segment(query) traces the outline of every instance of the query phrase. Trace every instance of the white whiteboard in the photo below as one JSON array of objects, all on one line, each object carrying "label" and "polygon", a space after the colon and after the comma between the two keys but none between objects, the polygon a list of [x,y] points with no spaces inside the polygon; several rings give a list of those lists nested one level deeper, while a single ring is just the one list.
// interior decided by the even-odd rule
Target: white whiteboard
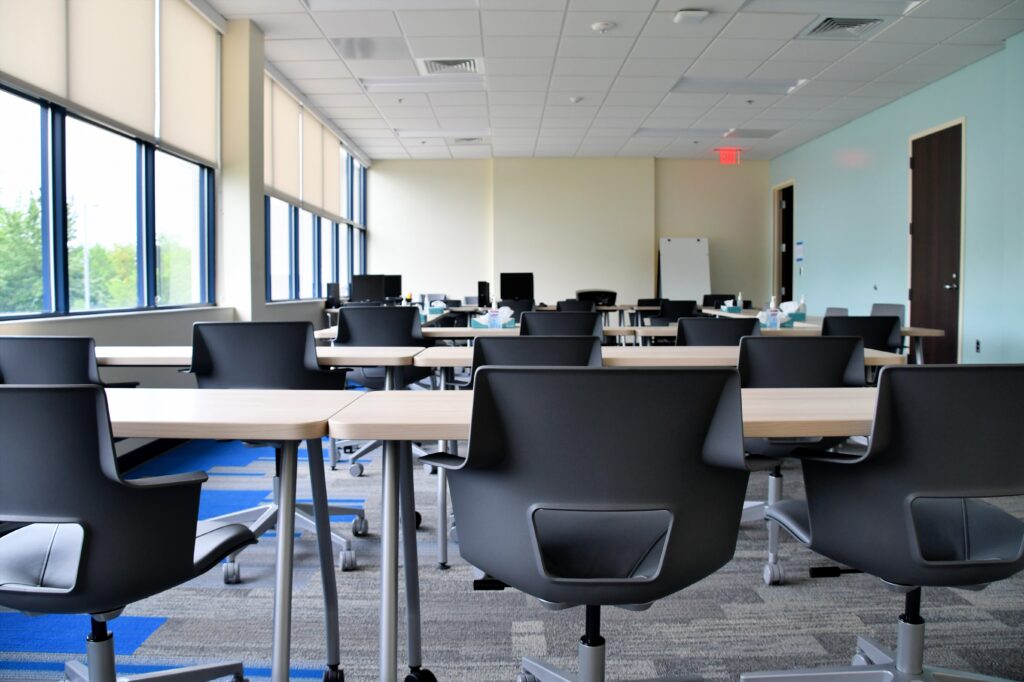
[{"label": "white whiteboard", "polygon": [[660,297],[674,300],[694,300],[701,304],[704,295],[711,294],[709,255],[709,240],[705,238],[689,238],[672,237],[659,239],[659,250]]}]

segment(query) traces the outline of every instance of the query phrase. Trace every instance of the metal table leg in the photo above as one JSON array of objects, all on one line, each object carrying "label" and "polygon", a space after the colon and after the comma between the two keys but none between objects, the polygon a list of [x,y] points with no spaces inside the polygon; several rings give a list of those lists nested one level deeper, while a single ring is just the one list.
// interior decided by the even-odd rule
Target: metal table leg
[{"label": "metal table leg", "polygon": [[[438,555],[438,567],[442,569],[448,569],[448,545],[447,492],[446,469],[437,467],[437,502],[438,506],[437,529]],[[454,368],[448,367],[440,367],[441,379],[440,390],[447,390],[448,384],[452,379]],[[451,441],[438,440],[438,446],[441,451],[449,452]]]},{"label": "metal table leg", "polygon": [[337,589],[326,484],[323,467],[322,444],[320,439],[308,439],[307,444],[307,454],[314,509],[314,517],[324,597],[327,654],[326,659],[327,670],[324,681],[343,680],[344,674],[340,667],[340,645]]},{"label": "metal table leg", "polygon": [[383,451],[383,477],[381,545],[381,582],[379,676],[380,682],[396,682],[397,652],[398,513],[399,487],[398,483],[399,461],[401,457],[401,443],[394,441],[385,441]]},{"label": "metal table leg", "polygon": [[298,441],[283,442],[280,466],[280,507],[276,525],[277,533],[277,555],[274,606],[272,666],[272,681],[277,682],[287,682],[289,678],[290,659],[291,608],[293,573],[294,529]]},{"label": "metal table leg", "polygon": [[399,511],[402,542],[402,550],[405,584],[408,657],[409,670],[414,672],[421,669],[422,661],[420,602],[418,572],[418,558],[416,532],[413,474],[411,443],[403,442],[398,453],[399,493]]},{"label": "metal table leg", "polygon": [[915,358],[915,364],[920,365],[924,365],[923,337],[920,336],[910,337],[914,346]]}]

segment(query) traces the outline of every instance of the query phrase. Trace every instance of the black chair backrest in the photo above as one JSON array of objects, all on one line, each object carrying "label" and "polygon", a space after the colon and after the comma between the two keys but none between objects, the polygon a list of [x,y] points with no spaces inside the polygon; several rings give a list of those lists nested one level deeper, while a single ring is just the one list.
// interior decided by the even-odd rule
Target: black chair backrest
[{"label": "black chair backrest", "polygon": [[906,308],[904,304],[882,303],[874,303],[871,309],[871,316],[895,316],[899,317],[901,325],[905,324],[905,316]]},{"label": "black chair backrest", "polygon": [[25,385],[32,384],[101,384],[95,353],[94,339],[87,337],[32,336],[0,336],[0,383]]},{"label": "black chair backrest", "polygon": [[652,324],[657,324],[662,326],[676,324],[677,320],[681,318],[698,316],[697,304],[695,300],[662,300],[659,314],[651,319]]},{"label": "black chair backrest", "polygon": [[830,557],[894,583],[914,586],[983,584],[1008,577],[1024,568],[1024,523],[982,499],[1024,495],[1024,457],[1021,453],[1019,415],[1024,414],[1024,365],[929,365],[884,368],[880,374],[875,418],[868,453],[854,464],[803,462],[813,545]]},{"label": "black chair backrest", "polygon": [[685,346],[734,346],[739,344],[741,339],[746,336],[760,336],[760,325],[756,317],[744,318],[723,318],[702,317],[698,318],[681,318],[678,322],[676,345]]},{"label": "black chair backrest", "polygon": [[420,309],[416,306],[397,306],[393,307],[344,308],[339,312],[338,332],[334,344],[341,346],[420,346],[424,347],[428,345],[422,334],[420,316]]},{"label": "black chair backrest", "polygon": [[[343,390],[345,386],[346,370],[327,371],[319,368],[312,324],[305,322],[198,322],[193,325],[192,365],[190,371],[195,375],[198,387],[226,389],[235,388],[309,390]],[[342,317],[350,309],[342,308]]]},{"label": "black chair backrest", "polygon": [[526,312],[522,314],[520,334],[524,336],[539,335],[578,336],[601,336],[603,332],[601,316],[598,312]]},{"label": "black chair backrest", "polygon": [[[465,560],[503,582],[540,599],[563,604],[638,604],[661,598],[698,581],[729,561],[734,551],[747,476],[743,463],[739,381],[733,369],[541,368],[482,367],[477,373],[467,460],[449,479],[459,529],[460,551]],[[623,476],[623,452],[644,452],[644,463]]]},{"label": "black chair backrest", "polygon": [[596,309],[596,304],[593,300],[589,301],[576,299],[566,299],[557,301],[556,306],[557,311],[562,312],[594,312]]},{"label": "black chair backrest", "polygon": [[658,307],[659,311],[638,311],[641,322],[656,317],[660,314],[660,306],[668,299],[656,298],[642,298],[637,301],[637,307]]},{"label": "black chair backrest", "polygon": [[487,365],[514,366],[583,366],[598,367],[602,366],[601,344],[599,337],[573,336],[519,336],[517,337],[484,337],[477,339],[474,346],[472,368],[474,374],[479,367]]},{"label": "black chair backrest", "polygon": [[[96,385],[60,386],[10,386],[0,386],[0,522],[53,525],[36,527],[42,533],[60,534],[62,551],[82,542],[76,570],[48,570],[44,580],[57,589],[49,594],[0,588],[0,605],[29,612],[64,613],[96,613],[114,610],[180,583],[194,576],[193,560],[200,486],[139,488],[123,482],[118,473],[104,390]],[[63,554],[52,561],[56,566],[74,566],[74,557]]]},{"label": "black chair backrest", "polygon": [[825,313],[825,317],[837,317],[848,316],[849,312],[848,308],[842,307],[827,307]]},{"label": "black chair backrest", "polygon": [[898,352],[902,345],[901,326],[899,316],[842,316],[838,317],[825,317],[822,326],[822,336],[858,336],[863,339],[865,348],[891,352]]},{"label": "black chair backrest", "polygon": [[513,318],[516,323],[520,322],[521,317],[524,312],[534,311],[535,301],[532,299],[507,299],[499,301],[497,307],[509,307],[513,312]]},{"label": "black chair backrest", "polygon": [[702,307],[707,307],[720,308],[728,300],[735,300],[735,294],[708,294],[703,296]]},{"label": "black chair backrest", "polygon": [[743,388],[805,388],[828,387],[863,387],[865,383],[863,341],[858,337],[810,337],[752,336],[741,339],[738,367]]}]

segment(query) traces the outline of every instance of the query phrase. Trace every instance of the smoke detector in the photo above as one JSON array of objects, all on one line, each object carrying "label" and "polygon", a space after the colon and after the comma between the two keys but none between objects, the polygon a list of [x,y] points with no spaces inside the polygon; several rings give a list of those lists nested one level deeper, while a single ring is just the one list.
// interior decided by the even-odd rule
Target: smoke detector
[{"label": "smoke detector", "polygon": [[591,27],[592,30],[603,35],[607,33],[611,30],[616,27],[617,24],[615,22],[607,21],[599,21],[592,24]]},{"label": "smoke detector", "polygon": [[673,16],[673,22],[677,24],[698,24],[700,23],[709,16],[710,12],[705,10],[689,9],[683,9],[685,10],[680,10]]}]

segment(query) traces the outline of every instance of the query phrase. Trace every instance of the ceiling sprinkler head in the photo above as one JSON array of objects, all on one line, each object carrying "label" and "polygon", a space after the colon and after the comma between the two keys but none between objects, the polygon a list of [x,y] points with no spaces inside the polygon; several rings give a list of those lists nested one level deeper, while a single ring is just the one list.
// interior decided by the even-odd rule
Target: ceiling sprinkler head
[{"label": "ceiling sprinkler head", "polygon": [[598,21],[591,25],[592,30],[601,34],[605,34],[607,33],[616,26],[615,22],[607,21]]},{"label": "ceiling sprinkler head", "polygon": [[577,104],[583,100],[583,97],[579,96],[570,96],[569,101],[573,104]]}]

